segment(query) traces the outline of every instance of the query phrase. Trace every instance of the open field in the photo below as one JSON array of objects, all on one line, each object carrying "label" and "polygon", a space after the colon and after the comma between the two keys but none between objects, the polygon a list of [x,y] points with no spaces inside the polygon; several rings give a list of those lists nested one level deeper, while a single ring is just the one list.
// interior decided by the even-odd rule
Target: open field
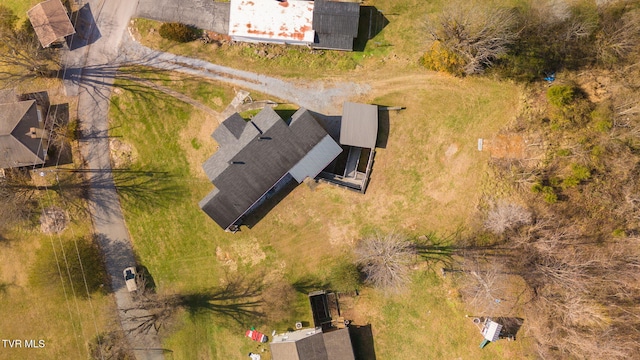
[{"label": "open field", "polygon": [[[44,340],[44,347],[35,349],[11,349],[6,346],[0,347],[0,359],[88,359],[88,347],[98,334],[116,329],[118,324],[115,320],[114,303],[105,286],[104,274],[98,249],[92,244],[90,230],[79,214],[72,214],[75,218],[67,229],[60,234],[42,234],[37,218],[20,227],[25,230],[3,233],[5,239],[0,241],[0,326],[2,339],[37,340]],[[48,201],[55,203],[54,194],[41,203],[45,206]],[[78,258],[82,258],[82,266]]]},{"label": "open field", "polygon": [[[199,292],[222,285],[230,276],[261,277],[266,290],[273,284],[290,284],[296,291],[292,298],[282,291],[279,317],[247,319],[240,325],[219,314],[208,312],[182,315],[165,335],[164,344],[178,360],[199,357],[217,359],[235,358],[262,349],[241,335],[251,325],[266,333],[290,329],[295,321],[311,321],[306,292],[330,287],[328,276],[338,257],[348,256],[357,239],[374,231],[401,231],[416,237],[433,231],[446,235],[475,222],[474,217],[487,197],[496,195],[487,161],[489,155],[476,151],[477,138],[493,136],[517,115],[520,90],[515,85],[482,79],[458,79],[427,72],[417,67],[423,43],[415,27],[423,15],[438,8],[442,4],[411,1],[398,3],[380,1],[375,4],[389,16],[390,25],[368,43],[363,53],[313,52],[305,48],[253,45],[170,44],[156,35],[159,24],[146,20],[136,20],[140,37],[146,45],[234,67],[279,76],[367,82],[373,91],[356,101],[406,107],[402,112],[391,112],[381,126],[381,146],[377,152],[370,185],[365,196],[322,184],[314,190],[301,184],[252,228],[233,235],[223,232],[197,208],[197,202],[212,188],[199,166],[216,148],[209,135],[217,125],[191,108],[168,99],[172,105],[151,104],[128,92],[116,98],[117,106],[136,109],[133,114],[112,110],[113,135],[121,136],[141,154],[133,167],[167,171],[169,176],[161,182],[181,194],[177,197],[158,196],[151,212],[142,201],[123,201],[125,213],[141,263],[149,268],[162,293]],[[479,351],[480,333],[465,315],[464,307],[452,285],[443,281],[428,269],[417,270],[411,290],[398,297],[387,297],[374,290],[363,288],[360,296],[345,301],[345,311],[360,325],[371,324],[375,354],[378,359],[456,358],[470,354],[475,358],[525,358],[529,355],[527,339],[511,343],[501,342]],[[197,138],[200,146],[193,146],[193,138]],[[162,140],[163,148],[153,146]]]},{"label": "open field", "polygon": [[18,21],[19,25],[21,21],[26,21],[27,19],[26,12],[32,7],[40,2],[39,0],[4,0],[1,4],[13,10],[20,20]]},{"label": "open field", "polygon": [[[383,124],[383,148],[378,149],[370,186],[365,196],[323,184],[313,190],[303,185],[299,186],[254,227],[235,234],[225,233],[197,207],[197,203],[212,187],[201,169],[201,163],[215,151],[215,143],[209,136],[218,122],[183,103],[156,91],[133,93],[125,90],[113,98],[111,135],[132,146],[137,156],[130,169],[156,172],[148,189],[139,189],[145,196],[123,196],[123,207],[140,263],[148,268],[161,293],[197,293],[217,288],[234,276],[263,279],[263,294],[273,284],[292,284],[295,294],[278,319],[250,318],[238,324],[221,314],[212,312],[185,313],[171,325],[164,342],[176,359],[199,357],[219,359],[233,358],[257,349],[255,343],[243,338],[243,329],[254,326],[268,334],[273,328],[283,332],[296,321],[311,321],[305,292],[327,286],[329,272],[337,257],[348,253],[360,236],[376,230],[399,230],[416,237],[432,231],[448,234],[473,222],[479,205],[493,190],[486,186],[490,176],[487,164],[488,155],[476,151],[477,137],[490,137],[516,116],[519,90],[513,85],[481,79],[461,80],[438,75],[413,74],[408,72],[399,76],[399,80],[373,77],[370,82],[374,89],[366,101],[386,105],[407,106],[406,110],[389,113],[389,125]],[[472,352],[479,358],[524,358],[527,341],[495,344],[481,352],[477,349],[482,337],[473,324],[464,317],[464,309],[456,293],[428,270],[418,270],[412,290],[397,298],[388,298],[373,290],[363,289],[360,296],[348,306],[361,326],[371,322],[376,354],[379,359],[393,359],[400,337],[408,359],[421,356],[413,349],[423,349],[446,358]],[[434,331],[442,326],[439,344],[421,332],[410,332],[413,325]],[[213,93],[226,94],[225,85],[211,84],[219,89]]]}]

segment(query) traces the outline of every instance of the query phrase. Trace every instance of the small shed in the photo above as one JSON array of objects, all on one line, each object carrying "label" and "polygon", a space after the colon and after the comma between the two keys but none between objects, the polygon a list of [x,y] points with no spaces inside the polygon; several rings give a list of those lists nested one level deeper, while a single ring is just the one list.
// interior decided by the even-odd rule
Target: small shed
[{"label": "small shed", "polygon": [[70,20],[67,12],[65,8],[59,0],[47,0],[36,5],[27,11],[27,15],[43,48],[48,47],[55,42],[69,35],[75,34],[75,30]]},{"label": "small shed", "polygon": [[494,342],[498,340],[500,336],[501,331],[503,327],[502,325],[490,320],[487,320],[484,325],[482,331],[482,333],[485,339],[489,341]]}]

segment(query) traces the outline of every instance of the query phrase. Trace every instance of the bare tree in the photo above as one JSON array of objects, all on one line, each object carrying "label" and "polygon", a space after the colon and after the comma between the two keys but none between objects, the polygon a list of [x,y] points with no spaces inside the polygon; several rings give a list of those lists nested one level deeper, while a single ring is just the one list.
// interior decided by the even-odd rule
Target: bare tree
[{"label": "bare tree", "polygon": [[507,52],[508,46],[514,42],[518,36],[516,29],[517,23],[516,13],[512,9],[484,7],[456,1],[445,8],[435,20],[427,22],[427,28],[432,40],[437,41],[449,50],[465,59],[464,73],[469,74],[475,74],[482,73],[486,67],[491,66],[496,59]]},{"label": "bare tree", "polygon": [[135,357],[122,331],[120,330],[114,331],[97,335],[93,342],[89,344],[91,359],[98,360],[133,360]]},{"label": "bare tree", "polygon": [[628,55],[637,50],[637,45],[640,41],[640,10],[637,9],[626,12],[620,17],[615,8],[619,6],[615,3],[601,6],[599,9],[601,16],[602,27],[596,38],[596,54],[599,61],[605,64],[611,64],[627,57]]},{"label": "bare tree", "polygon": [[176,316],[182,310],[194,315],[203,312],[211,312],[219,316],[221,320],[229,319],[239,324],[244,324],[250,320],[265,316],[259,309],[264,303],[261,298],[262,290],[262,285],[258,280],[250,281],[240,278],[229,279],[222,287],[193,293],[183,294],[157,294],[152,287],[147,286],[146,280],[143,278],[138,281],[139,292],[136,297],[134,306],[123,310],[127,320],[132,325],[127,331],[135,333],[159,332],[161,328],[166,327]]},{"label": "bare tree", "polygon": [[530,211],[523,207],[517,204],[508,203],[504,201],[501,201],[496,204],[493,207],[489,212],[484,225],[486,229],[496,234],[501,234],[508,230],[516,229],[523,225],[530,224],[532,221],[532,215]]},{"label": "bare tree", "polygon": [[499,262],[494,259],[478,258],[464,258],[461,264],[462,269],[457,273],[461,274],[461,293],[473,312],[478,314],[489,315],[495,315],[495,310],[502,302],[507,300],[510,285],[507,272],[502,263]]},{"label": "bare tree", "polygon": [[39,77],[53,78],[58,76],[58,72],[62,66],[59,57],[59,52],[55,49],[49,48],[43,49],[38,41],[30,22],[26,21],[20,28],[15,28],[15,20],[11,20],[10,15],[4,14],[4,19],[9,19],[2,22],[2,26],[0,26],[0,79],[4,82],[5,86],[10,86]]},{"label": "bare tree", "polygon": [[27,172],[19,169],[6,169],[4,178],[0,178],[0,202],[3,206],[0,206],[0,231],[7,229],[19,222],[28,219],[30,215],[35,212],[36,205],[36,191],[30,183],[31,181]]},{"label": "bare tree", "polygon": [[380,288],[386,291],[399,291],[408,283],[411,265],[415,263],[417,253],[415,245],[404,236],[398,233],[390,233],[386,235],[376,234],[361,240],[355,249],[356,260],[365,276],[365,281],[377,288]]}]

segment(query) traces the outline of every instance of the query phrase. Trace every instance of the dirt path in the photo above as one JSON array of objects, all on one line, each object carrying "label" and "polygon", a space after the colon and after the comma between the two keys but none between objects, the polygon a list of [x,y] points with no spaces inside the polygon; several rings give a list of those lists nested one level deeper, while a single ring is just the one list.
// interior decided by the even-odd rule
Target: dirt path
[{"label": "dirt path", "polygon": [[232,84],[242,88],[256,91],[295,103],[307,109],[329,115],[335,115],[341,112],[343,102],[363,95],[370,91],[370,87],[366,84],[360,84],[352,82],[327,82],[317,81],[299,82],[287,81],[251,72],[243,71],[214,64],[201,60],[177,55],[148,48],[135,41],[128,33],[123,40],[122,62],[132,64],[143,65],[170,71],[175,71],[199,77]]}]

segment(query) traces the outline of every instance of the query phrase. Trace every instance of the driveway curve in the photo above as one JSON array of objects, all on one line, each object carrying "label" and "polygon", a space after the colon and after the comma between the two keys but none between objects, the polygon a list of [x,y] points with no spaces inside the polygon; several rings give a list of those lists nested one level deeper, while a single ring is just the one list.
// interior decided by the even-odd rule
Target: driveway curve
[{"label": "driveway curve", "polygon": [[124,37],[121,55],[121,62],[148,66],[164,70],[175,71],[199,77],[235,85],[242,88],[256,91],[298,104],[302,107],[327,115],[334,115],[341,112],[343,102],[349,99],[367,93],[370,89],[369,85],[350,82],[346,82],[298,81],[284,80],[251,72],[231,68],[211,63],[206,61],[155,50],[144,46],[134,40],[128,32]]},{"label": "driveway curve", "polygon": [[[109,98],[116,71],[108,71],[101,73],[99,81],[88,83],[82,81],[83,69],[95,65],[110,63],[110,59],[117,57],[123,33],[126,33],[127,25],[137,6],[137,0],[93,0],[86,3],[95,22],[91,26],[99,29],[100,37],[93,43],[67,52],[64,59],[65,66],[70,72],[65,71],[65,78],[73,81],[64,80],[68,94],[78,96],[78,116],[81,134],[81,151],[84,161],[90,186],[88,199],[95,238],[104,256],[106,269],[110,279],[122,327],[127,334],[127,338],[136,358],[142,360],[164,360],[163,350],[157,334],[138,334],[128,330],[137,326],[122,312],[133,307],[133,301],[125,286],[122,273],[123,269],[136,264],[128,230],[125,223],[111,171],[108,135],[108,120]],[[149,313],[138,309],[137,315],[143,316]]]}]

